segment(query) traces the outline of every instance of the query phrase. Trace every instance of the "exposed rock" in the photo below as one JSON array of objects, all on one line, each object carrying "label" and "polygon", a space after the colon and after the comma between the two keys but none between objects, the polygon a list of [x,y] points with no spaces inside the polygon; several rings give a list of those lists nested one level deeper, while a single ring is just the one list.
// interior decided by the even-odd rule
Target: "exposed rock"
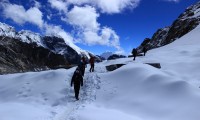
[{"label": "exposed rock", "polygon": [[123,66],[124,65],[126,64],[115,64],[113,65],[106,66],[107,71],[113,71]]},{"label": "exposed rock", "polygon": [[14,29],[14,27],[8,25],[0,22],[0,36],[4,36],[12,38],[14,38],[23,42],[31,44],[36,44],[36,46],[40,46],[46,48],[47,48],[53,52],[57,54],[60,54],[66,57],[64,58],[72,64],[78,64],[80,61],[81,56],[85,56],[88,60],[89,56],[89,53],[86,51],[81,49],[75,45],[71,45],[71,46],[66,43],[65,43],[64,39],[58,36],[42,36],[38,33],[35,33],[27,30],[23,30],[18,32]]},{"label": "exposed rock", "polygon": [[0,36],[0,55],[1,53],[0,60],[0,74],[11,73],[20,72],[35,71],[42,70],[53,69],[61,65],[66,66],[68,65],[68,63],[62,55],[56,54],[47,49],[40,47],[35,44],[30,44],[26,43],[14,38]]},{"label": "exposed rock", "polygon": [[160,69],[161,67],[160,63],[144,63],[150,65],[156,68]]},{"label": "exposed rock", "polygon": [[151,49],[160,47],[168,44],[183,36],[192,30],[199,25],[200,21],[200,2],[198,2],[198,3],[187,8],[184,13],[183,13],[175,20],[171,26],[160,29],[156,31],[156,32],[151,39],[145,39],[143,43],[137,48],[138,52],[142,52],[142,50],[144,46],[149,50]]},{"label": "exposed rock", "polygon": [[44,37],[43,38],[43,44],[49,49],[55,53],[57,53],[63,55],[64,55],[65,58],[69,63],[74,64],[78,64],[80,62],[81,58],[79,54],[73,49],[65,43],[64,39],[53,36],[46,36]]},{"label": "exposed rock", "polygon": [[103,60],[107,60],[103,57],[98,55],[96,55],[96,62],[102,62]]},{"label": "exposed rock", "polygon": [[112,55],[108,58],[108,60],[112,60],[122,58],[127,58],[125,57],[127,56],[114,54]]}]

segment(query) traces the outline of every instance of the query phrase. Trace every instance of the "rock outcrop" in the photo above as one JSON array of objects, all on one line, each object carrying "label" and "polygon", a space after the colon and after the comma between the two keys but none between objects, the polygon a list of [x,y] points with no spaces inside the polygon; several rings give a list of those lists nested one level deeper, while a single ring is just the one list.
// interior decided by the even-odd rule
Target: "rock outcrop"
[{"label": "rock outcrop", "polygon": [[52,52],[48,49],[46,49],[43,47],[37,46],[36,44],[32,43],[30,44],[26,43],[14,38],[4,36],[0,36],[0,55],[1,53],[0,60],[0,74],[13,73],[22,72],[33,71],[37,71],[51,69],[57,68],[60,66],[68,66],[68,62],[62,55],[56,54]]},{"label": "rock outcrop", "polygon": [[144,46],[149,50],[151,49],[160,47],[168,44],[183,36],[192,30],[200,24],[200,2],[195,3],[197,4],[191,6],[186,9],[184,13],[183,13],[175,20],[171,26],[160,29],[156,31],[156,32],[151,39],[149,38],[145,39],[143,43],[137,48],[138,52],[142,52],[142,50]]}]

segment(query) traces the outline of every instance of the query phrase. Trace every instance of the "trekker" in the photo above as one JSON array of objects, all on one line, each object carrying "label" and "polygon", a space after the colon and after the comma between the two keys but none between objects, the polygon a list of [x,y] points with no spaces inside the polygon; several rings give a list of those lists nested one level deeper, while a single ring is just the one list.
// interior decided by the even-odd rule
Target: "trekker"
[{"label": "trekker", "polygon": [[147,48],[145,47],[143,47],[143,48],[144,57],[147,51]]},{"label": "trekker", "polygon": [[81,69],[82,75],[83,76],[84,76],[85,70],[86,66],[87,68],[86,64],[87,64],[84,56],[83,58],[82,56],[81,60],[81,64],[80,62],[79,68]]},{"label": "trekker", "polygon": [[92,56],[89,61],[91,66],[90,71],[90,72],[94,72],[94,57]]},{"label": "trekker", "polygon": [[83,86],[83,79],[81,71],[79,67],[77,67],[75,71],[71,80],[71,88],[74,83],[74,88],[75,96],[76,100],[79,100],[79,94],[80,86]]},{"label": "trekker", "polygon": [[134,48],[132,51],[132,52],[134,59],[133,58],[134,62],[137,55],[137,50]]}]

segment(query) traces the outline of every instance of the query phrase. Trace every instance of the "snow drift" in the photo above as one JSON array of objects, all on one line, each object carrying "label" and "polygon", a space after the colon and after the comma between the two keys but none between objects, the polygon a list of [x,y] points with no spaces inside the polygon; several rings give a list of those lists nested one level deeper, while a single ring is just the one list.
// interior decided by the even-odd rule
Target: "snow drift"
[{"label": "snow drift", "polygon": [[[186,35],[172,43],[166,46],[149,51],[145,57],[143,56],[136,58],[136,61],[132,61],[132,58],[123,58],[116,60],[105,61],[101,63],[95,64],[95,73],[89,73],[89,67],[87,67],[84,79],[84,85],[81,89],[80,97],[80,101],[75,101],[73,90],[69,84],[75,68],[72,68],[68,70],[60,69],[60,70],[30,73],[7,75],[0,75],[0,112],[1,120],[73,120],[109,120],[113,119],[118,120],[193,120],[199,120],[200,116],[199,112],[200,104],[200,74],[200,62],[199,64],[200,56],[199,38],[200,26],[199,26]],[[112,72],[107,72],[104,67],[109,64],[122,63],[126,65]],[[157,62],[161,63],[162,69],[157,69],[145,64],[144,63]]]}]

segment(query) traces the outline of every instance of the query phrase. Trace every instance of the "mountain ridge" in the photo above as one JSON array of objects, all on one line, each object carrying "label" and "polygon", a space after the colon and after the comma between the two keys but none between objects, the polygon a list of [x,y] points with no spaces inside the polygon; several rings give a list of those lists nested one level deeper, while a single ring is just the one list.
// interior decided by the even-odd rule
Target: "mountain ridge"
[{"label": "mountain ridge", "polygon": [[183,36],[188,33],[195,28],[200,24],[200,1],[195,4],[190,6],[181,14],[179,16],[172,24],[173,25],[162,28],[158,29],[153,35],[152,38],[145,38],[141,45],[137,47],[138,52],[141,53],[144,46],[145,47],[148,49],[148,50],[164,46],[171,43],[177,39]]}]

